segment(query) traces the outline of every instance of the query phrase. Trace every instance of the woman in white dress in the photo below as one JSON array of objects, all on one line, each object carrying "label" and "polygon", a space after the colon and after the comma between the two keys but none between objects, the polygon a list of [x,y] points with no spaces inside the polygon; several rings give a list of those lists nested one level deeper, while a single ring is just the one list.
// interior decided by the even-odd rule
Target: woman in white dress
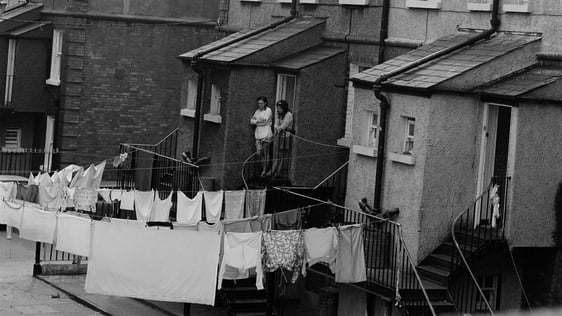
[{"label": "woman in white dress", "polygon": [[256,126],[255,130],[256,150],[258,158],[261,162],[262,169],[261,178],[265,177],[267,172],[267,166],[269,158],[269,148],[268,146],[271,142],[273,135],[271,125],[272,127],[272,111],[267,105],[267,98],[263,96],[257,97],[257,109],[252,117],[250,121],[251,124]]}]

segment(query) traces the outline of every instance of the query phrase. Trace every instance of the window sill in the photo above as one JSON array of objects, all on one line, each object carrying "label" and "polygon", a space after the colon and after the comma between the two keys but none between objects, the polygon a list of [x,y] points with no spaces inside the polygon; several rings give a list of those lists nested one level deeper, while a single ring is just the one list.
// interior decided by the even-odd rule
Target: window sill
[{"label": "window sill", "polygon": [[56,86],[60,86],[60,80],[51,79],[47,79],[46,82],[47,85]]},{"label": "window sill", "polygon": [[352,149],[353,153],[365,156],[377,158],[377,150],[375,147],[371,147],[358,145],[353,145]]},{"label": "window sill", "polygon": [[369,0],[339,0],[339,5],[368,5]]},{"label": "window sill", "polygon": [[490,3],[467,3],[467,9],[470,11],[491,11],[492,9],[492,4]]},{"label": "window sill", "polygon": [[[317,4],[318,2],[318,0],[299,0],[299,4]],[[292,0],[278,0],[278,2],[283,3],[292,3]]]},{"label": "window sill", "polygon": [[351,147],[352,141],[352,139],[350,138],[345,138],[345,137],[337,140],[337,145],[341,146],[350,147]]},{"label": "window sill", "polygon": [[406,0],[406,7],[414,9],[414,8],[427,9],[440,9],[441,7],[441,0]]},{"label": "window sill", "polygon": [[389,159],[394,162],[400,163],[408,165],[415,165],[415,158],[413,155],[409,154],[402,154],[390,152],[388,154]]},{"label": "window sill", "polygon": [[222,123],[222,119],[221,115],[212,113],[207,113],[206,115],[205,113],[203,119],[206,121],[214,123],[221,124]]},{"label": "window sill", "polygon": [[194,109],[190,109],[184,108],[185,109],[181,109],[180,113],[182,116],[194,118],[195,116],[195,111]]},{"label": "window sill", "polygon": [[529,5],[527,4],[504,4],[503,7],[503,11],[509,13],[530,13]]}]

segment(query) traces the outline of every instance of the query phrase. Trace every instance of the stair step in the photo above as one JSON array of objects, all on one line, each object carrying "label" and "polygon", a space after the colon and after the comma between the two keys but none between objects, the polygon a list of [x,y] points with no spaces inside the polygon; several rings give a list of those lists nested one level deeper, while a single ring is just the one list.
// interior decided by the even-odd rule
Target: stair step
[{"label": "stair step", "polygon": [[444,270],[434,266],[428,265],[419,265],[417,269],[422,279],[427,279],[434,283],[445,286],[447,286],[448,282],[448,278],[450,274],[450,271]]},{"label": "stair step", "polygon": [[[454,253],[457,255],[458,251],[452,240],[450,241],[446,241],[442,242],[440,246],[433,252],[436,253],[440,253],[450,255]],[[480,245],[472,245],[461,242],[459,242],[459,246],[463,252],[463,254],[470,256],[472,254],[478,250],[479,246]]]},{"label": "stair step", "polygon": [[450,254],[442,253],[432,253],[427,258],[423,260],[422,264],[426,264],[436,266],[443,269],[447,270],[451,268],[451,261],[452,257]]}]

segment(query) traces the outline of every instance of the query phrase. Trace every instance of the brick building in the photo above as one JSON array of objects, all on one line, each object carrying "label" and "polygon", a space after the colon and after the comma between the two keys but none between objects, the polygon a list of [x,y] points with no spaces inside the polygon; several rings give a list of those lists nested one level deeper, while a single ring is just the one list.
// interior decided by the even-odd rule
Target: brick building
[{"label": "brick building", "polygon": [[60,72],[57,78],[46,83],[56,91],[57,101],[55,144],[62,152],[60,165],[72,163],[85,164],[115,155],[119,149],[119,143],[127,142],[140,143],[155,143],[177,127],[181,81],[181,64],[176,57],[187,49],[197,47],[216,38],[214,30],[218,16],[218,1],[132,1],[124,0],[102,1],[66,1],[51,0],[43,2],[42,17],[51,21],[61,49],[59,61]]}]

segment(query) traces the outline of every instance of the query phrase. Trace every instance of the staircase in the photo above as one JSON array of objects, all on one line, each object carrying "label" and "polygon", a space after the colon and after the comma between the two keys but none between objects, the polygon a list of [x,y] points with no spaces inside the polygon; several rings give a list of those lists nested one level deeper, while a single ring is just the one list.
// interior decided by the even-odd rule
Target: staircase
[{"label": "staircase", "polygon": [[256,287],[256,276],[245,279],[237,280],[223,280],[222,287],[219,294],[223,304],[229,316],[276,316],[280,314],[277,311],[282,309],[275,300],[278,299],[279,293],[275,293],[277,288],[274,285],[281,281],[278,272],[267,273],[263,276],[266,278],[266,289],[260,291]]},{"label": "staircase", "polygon": [[[505,205],[509,178],[494,178],[485,192],[466,210],[455,219],[453,226],[454,240],[452,235],[444,241],[416,267],[433,306],[437,314],[450,313],[468,313],[473,312],[474,301],[479,299],[477,285],[472,283],[464,284],[462,291],[456,291],[452,285],[460,275],[467,276],[468,270],[460,255],[460,250],[467,262],[471,262],[493,247],[506,244],[503,230],[506,210]],[[500,217],[495,218],[496,225],[492,226],[494,211],[493,197],[497,197],[499,202]],[[412,293],[405,289],[402,295],[405,306],[412,305]],[[410,315],[425,315],[424,311],[408,308]],[[498,185],[499,190],[493,191],[494,185]],[[455,245],[455,240],[459,246]]]}]

